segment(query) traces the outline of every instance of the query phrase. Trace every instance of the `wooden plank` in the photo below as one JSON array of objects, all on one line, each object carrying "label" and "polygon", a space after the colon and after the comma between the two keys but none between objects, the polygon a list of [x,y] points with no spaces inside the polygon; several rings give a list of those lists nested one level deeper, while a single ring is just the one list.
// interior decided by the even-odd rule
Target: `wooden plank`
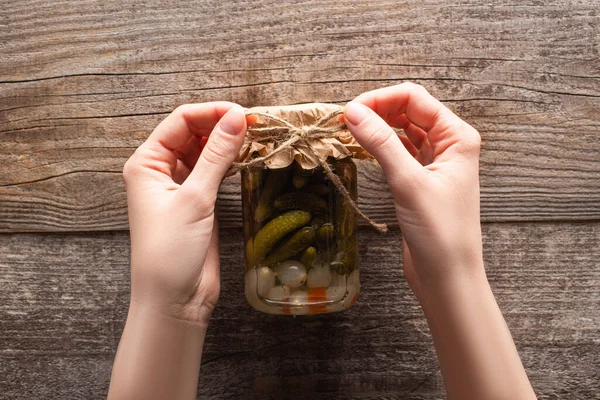
[{"label": "wooden plank", "polygon": [[[303,318],[269,316],[252,311],[243,298],[242,241],[237,230],[222,230],[222,296],[209,328],[199,386],[199,398],[292,398],[363,399],[396,398],[433,399],[443,397],[443,385],[425,319],[401,275],[400,235],[396,229],[384,236],[363,227],[360,232],[361,272],[362,285],[360,301],[345,313]],[[0,234],[0,393],[11,399],[105,398],[112,360],[127,311],[129,291],[128,263],[129,241],[126,232],[83,234]],[[600,389],[598,367],[600,360],[600,223],[590,223],[560,223],[484,224],[483,229],[486,266],[491,284],[510,327],[531,380],[540,399],[594,399]]]},{"label": "wooden plank", "polygon": [[[50,2],[37,0],[7,2],[3,7],[0,54],[0,231],[69,231],[127,229],[126,204],[120,172],[125,160],[165,115],[181,103],[226,99],[248,106],[319,101],[343,103],[362,92],[407,80],[418,81],[481,131],[483,138],[482,169],[482,218],[487,221],[600,219],[600,65],[598,61],[597,30],[600,20],[597,1],[574,4],[564,1],[541,4],[514,0],[482,4],[459,4],[446,0],[413,3],[341,1],[324,8],[319,1],[290,2],[283,6],[264,0],[245,5],[238,2],[145,2],[143,6],[123,7],[122,2]],[[394,221],[393,211],[382,175],[374,169],[363,169],[361,206],[378,221]],[[235,180],[223,186],[221,205],[227,227],[240,226],[239,197]]]}]

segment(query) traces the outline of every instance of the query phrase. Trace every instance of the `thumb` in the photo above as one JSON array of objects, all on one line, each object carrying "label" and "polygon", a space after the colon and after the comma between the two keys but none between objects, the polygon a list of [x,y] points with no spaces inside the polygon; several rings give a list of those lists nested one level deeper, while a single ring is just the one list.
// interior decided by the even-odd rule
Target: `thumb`
[{"label": "thumb", "polygon": [[239,106],[235,106],[228,111],[221,119],[212,131],[192,171],[181,187],[184,192],[193,191],[198,195],[210,199],[216,197],[220,184],[227,171],[236,158],[243,143],[246,130],[246,121],[243,108]]},{"label": "thumb", "polygon": [[422,166],[409,152],[404,146],[396,133],[383,119],[367,106],[357,102],[350,102],[345,106],[344,116],[346,125],[360,145],[375,157],[381,166],[391,187],[404,187],[422,173]]}]

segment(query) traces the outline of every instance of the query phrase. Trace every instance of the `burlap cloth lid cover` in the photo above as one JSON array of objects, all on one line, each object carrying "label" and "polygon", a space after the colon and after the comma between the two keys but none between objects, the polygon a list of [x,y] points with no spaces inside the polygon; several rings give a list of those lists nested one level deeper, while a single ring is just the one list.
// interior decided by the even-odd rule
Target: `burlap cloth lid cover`
[{"label": "burlap cloth lid cover", "polygon": [[[335,104],[311,103],[287,106],[254,107],[247,110],[246,114],[257,117],[258,121],[249,127],[245,142],[240,151],[237,161],[238,167],[242,167],[263,164],[272,169],[285,168],[295,160],[305,169],[311,169],[320,165],[319,159],[324,160],[330,157],[337,159],[348,157],[363,159],[373,157],[359,145],[344,124],[340,117],[343,113],[343,107]],[[256,158],[263,160],[259,164],[251,161]]]}]

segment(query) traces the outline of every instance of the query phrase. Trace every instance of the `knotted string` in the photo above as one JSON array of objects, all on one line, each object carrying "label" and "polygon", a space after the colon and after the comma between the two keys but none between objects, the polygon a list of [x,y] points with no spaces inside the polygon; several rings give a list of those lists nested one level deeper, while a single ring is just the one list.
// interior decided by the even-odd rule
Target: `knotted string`
[{"label": "knotted string", "polygon": [[325,126],[331,121],[343,113],[343,110],[336,110],[318,119],[314,124],[309,126],[297,127],[291,124],[286,120],[273,115],[261,112],[246,112],[246,115],[257,116],[267,118],[280,124],[282,126],[248,127],[247,131],[246,140],[260,143],[272,141],[279,143],[270,154],[262,157],[257,157],[245,162],[238,162],[233,164],[228,171],[227,176],[233,175],[242,169],[263,166],[270,159],[281,152],[292,148],[298,143],[302,143],[318,161],[323,170],[349,206],[364,220],[380,232],[385,233],[388,229],[386,224],[375,222],[360,210],[341,180],[331,169],[325,158],[321,157],[307,139],[335,138],[342,132],[347,129],[345,124],[340,123],[335,126]]}]

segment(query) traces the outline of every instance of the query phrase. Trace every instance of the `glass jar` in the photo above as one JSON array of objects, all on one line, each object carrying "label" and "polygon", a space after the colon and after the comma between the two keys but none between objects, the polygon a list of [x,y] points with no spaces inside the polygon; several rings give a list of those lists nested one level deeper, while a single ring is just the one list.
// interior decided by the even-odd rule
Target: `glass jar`
[{"label": "glass jar", "polygon": [[[295,315],[318,314],[344,310],[351,306],[358,299],[359,285],[357,226],[357,216],[321,167],[305,170],[295,161],[289,166],[281,169],[251,168],[242,170],[242,193],[246,267],[245,278],[245,293],[248,303],[257,310],[270,314],[291,314]],[[333,172],[339,177],[355,202],[357,198],[357,170],[352,160],[348,158],[337,160],[329,157],[328,164]]]}]

